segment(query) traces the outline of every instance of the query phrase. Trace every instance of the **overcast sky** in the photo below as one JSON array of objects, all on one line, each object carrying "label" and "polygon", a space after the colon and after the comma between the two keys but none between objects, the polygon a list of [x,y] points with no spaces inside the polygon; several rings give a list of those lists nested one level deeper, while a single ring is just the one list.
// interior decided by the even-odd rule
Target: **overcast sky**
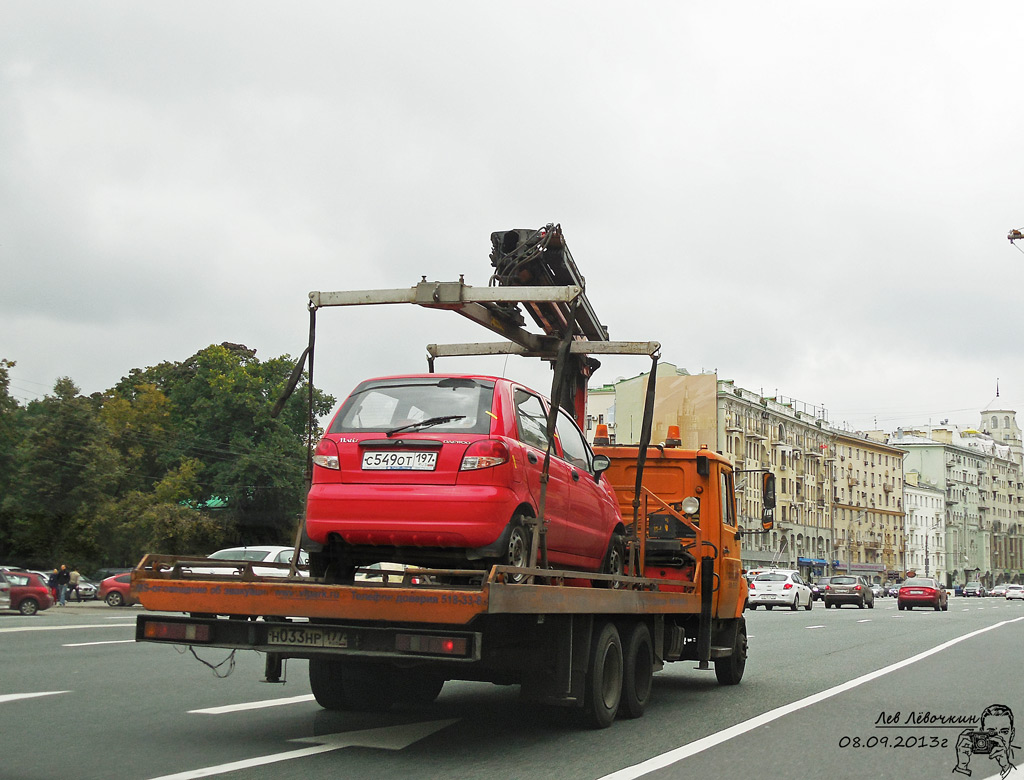
[{"label": "overcast sky", "polygon": [[[106,390],[132,369],[185,358],[211,343],[243,342],[265,359],[305,348],[308,291],[412,286],[422,277],[487,285],[491,231],[559,222],[588,286],[588,296],[614,339],[661,341],[663,359],[695,371],[715,369],[741,386],[825,406],[833,423],[867,430],[950,420],[972,425],[1001,389],[998,405],[1024,411],[1022,253],[1005,239],[1009,229],[1024,226],[1024,50],[1017,3],[869,2],[377,2],[5,2],[0,7],[0,357],[16,361],[11,391],[23,402],[50,392],[57,377],[70,376],[85,393]],[[364,377],[424,370],[425,343],[493,338],[454,314],[404,307],[321,310],[315,382],[341,399]],[[439,369],[508,374],[548,391],[549,371],[522,359],[448,359]],[[592,380],[599,385],[649,368],[636,358],[607,361]]]}]

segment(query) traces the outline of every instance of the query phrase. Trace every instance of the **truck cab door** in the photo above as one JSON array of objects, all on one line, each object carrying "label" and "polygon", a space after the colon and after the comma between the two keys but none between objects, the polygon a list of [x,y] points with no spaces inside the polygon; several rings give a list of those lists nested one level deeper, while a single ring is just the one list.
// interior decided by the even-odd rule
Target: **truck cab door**
[{"label": "truck cab door", "polygon": [[741,613],[746,593],[746,581],[742,575],[742,563],[741,540],[737,523],[733,473],[720,465],[718,469],[720,526],[721,536],[718,542],[720,559],[718,570],[720,577],[720,585],[716,594],[717,600],[716,615],[721,618],[735,617]]}]

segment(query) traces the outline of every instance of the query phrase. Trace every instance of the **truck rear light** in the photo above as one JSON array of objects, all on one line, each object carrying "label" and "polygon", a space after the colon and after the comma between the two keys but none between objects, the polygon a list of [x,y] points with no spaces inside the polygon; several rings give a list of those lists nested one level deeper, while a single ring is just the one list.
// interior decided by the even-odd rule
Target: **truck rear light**
[{"label": "truck rear light", "polygon": [[192,642],[210,642],[210,626],[201,624],[169,623],[152,621],[145,624],[144,635],[147,639]]},{"label": "truck rear light", "polygon": [[340,470],[340,461],[338,449],[336,444],[333,440],[324,438],[319,443],[312,460],[315,465],[332,470]]},{"label": "truck rear light", "polygon": [[395,647],[399,652],[418,653],[437,655],[466,656],[468,649],[468,642],[466,637],[454,637],[432,636],[413,634],[396,634],[395,639]]},{"label": "truck rear light", "polygon": [[510,457],[509,450],[506,444],[499,440],[488,439],[475,442],[465,451],[460,467],[460,471],[468,471],[488,468],[500,465],[509,461]]}]

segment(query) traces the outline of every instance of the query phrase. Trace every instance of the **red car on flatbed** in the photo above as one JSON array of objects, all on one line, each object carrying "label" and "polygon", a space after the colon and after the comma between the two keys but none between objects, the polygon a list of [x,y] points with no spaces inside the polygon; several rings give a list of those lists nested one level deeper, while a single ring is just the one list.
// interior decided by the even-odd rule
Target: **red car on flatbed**
[{"label": "red car on flatbed", "polygon": [[[373,379],[361,382],[341,406],[316,449],[305,531],[312,541],[311,568],[314,577],[332,573],[337,581],[350,581],[354,568],[382,561],[425,566],[447,566],[484,569],[495,563],[526,566],[531,542],[527,518],[539,516],[542,468],[548,450],[547,421],[550,403],[539,394],[509,379],[474,375],[428,374]],[[622,571],[624,529],[614,491],[603,473],[610,463],[606,456],[595,455],[572,418],[559,408],[550,454],[550,475],[545,501],[548,559],[553,566],[583,571]]]}]

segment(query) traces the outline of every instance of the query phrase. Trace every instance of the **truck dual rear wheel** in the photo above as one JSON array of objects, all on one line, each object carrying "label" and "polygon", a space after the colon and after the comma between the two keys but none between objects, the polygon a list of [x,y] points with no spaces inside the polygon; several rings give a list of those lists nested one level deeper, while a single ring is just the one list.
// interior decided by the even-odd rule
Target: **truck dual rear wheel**
[{"label": "truck dual rear wheel", "polygon": [[315,699],[325,710],[384,711],[390,708],[398,696],[395,670],[382,665],[346,663],[332,658],[311,658],[309,662],[309,672],[310,686]]},{"label": "truck dual rear wheel", "polygon": [[584,707],[586,718],[590,724],[596,728],[607,728],[613,723],[619,708],[622,697],[623,679],[623,652],[619,633],[614,623],[608,622],[595,625],[595,632],[591,644],[590,661],[586,687]]},{"label": "truck dual rear wheel", "polygon": [[625,638],[623,679],[620,710],[626,718],[640,718],[650,698],[652,688],[654,664],[653,646],[649,629],[645,623],[637,621],[625,634]]}]

